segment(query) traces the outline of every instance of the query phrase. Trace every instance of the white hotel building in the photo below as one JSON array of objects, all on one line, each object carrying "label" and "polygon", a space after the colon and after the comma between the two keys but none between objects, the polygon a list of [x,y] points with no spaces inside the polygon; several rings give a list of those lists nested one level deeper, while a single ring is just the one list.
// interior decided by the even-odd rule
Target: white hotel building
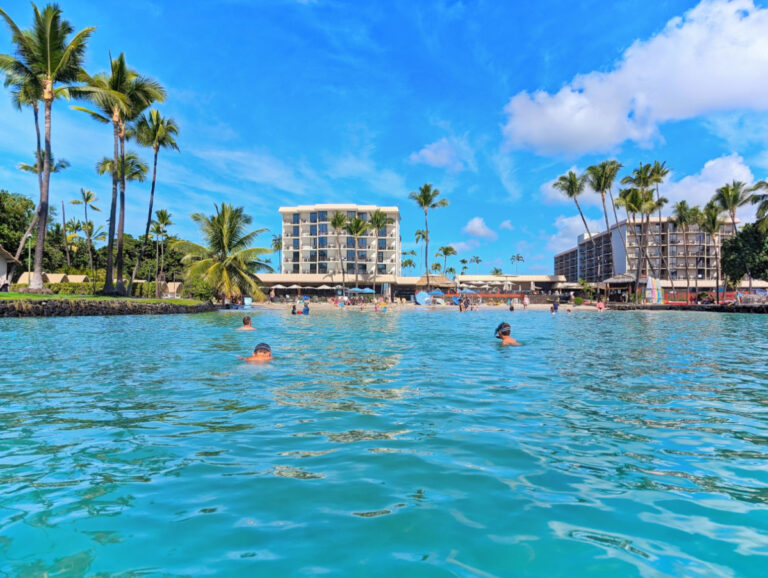
[{"label": "white hotel building", "polygon": [[[355,274],[355,262],[357,257],[359,279],[362,283],[369,284],[376,269],[377,282],[392,283],[400,273],[401,256],[400,215],[398,207],[348,204],[320,204],[304,206],[282,207],[278,210],[282,217],[282,254],[280,269],[283,276],[292,278],[299,282],[320,282],[328,284],[341,283],[343,266],[348,279]],[[355,238],[342,231],[334,231],[330,223],[335,213],[342,213],[349,219],[358,217],[368,222],[371,213],[379,208],[392,222],[378,231],[370,229],[355,242]]]}]

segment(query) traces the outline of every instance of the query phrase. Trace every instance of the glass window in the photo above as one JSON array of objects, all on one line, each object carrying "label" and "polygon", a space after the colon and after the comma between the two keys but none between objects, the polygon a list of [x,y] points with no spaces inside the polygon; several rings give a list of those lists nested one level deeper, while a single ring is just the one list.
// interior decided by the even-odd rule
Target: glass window
[{"label": "glass window", "polygon": [[359,260],[363,260],[367,259],[367,255],[366,251],[358,251],[358,258]]},{"label": "glass window", "polygon": [[299,265],[298,263],[294,263],[292,267],[292,273],[299,273]]},{"label": "glass window", "polygon": [[328,238],[326,237],[320,237],[317,239],[318,243],[318,247],[322,249],[327,248],[328,244]]},{"label": "glass window", "polygon": [[363,238],[359,238],[358,241],[358,248],[363,248],[363,249],[367,248],[367,239]]},{"label": "glass window", "polygon": [[349,248],[354,248],[355,246],[354,237],[347,237],[346,246]]},{"label": "glass window", "polygon": [[299,224],[299,220],[300,216],[298,213],[294,213],[293,215],[292,213],[292,224]]},{"label": "glass window", "polygon": [[346,268],[347,273],[351,273],[354,274],[354,263],[348,262],[347,261]]},{"label": "glass window", "polygon": [[318,227],[318,231],[320,235],[327,235],[328,233],[328,227],[327,223],[323,223],[325,224],[320,224]]},{"label": "glass window", "polygon": [[385,250],[386,248],[386,239],[379,239],[378,242],[378,249],[381,250]]},{"label": "glass window", "polygon": [[310,236],[317,236],[317,225],[310,225]]},{"label": "glass window", "polygon": [[354,211],[348,211],[347,214],[347,218],[352,219],[354,219],[356,216],[356,212]]},{"label": "glass window", "polygon": [[386,235],[386,227],[384,227],[380,229],[379,228],[378,235],[381,237],[385,237]]},{"label": "glass window", "polygon": [[363,274],[367,273],[367,268],[366,264],[359,264],[358,267],[358,272]]},{"label": "glass window", "polygon": [[315,212],[311,212],[310,215],[310,223],[316,223],[317,221],[317,213]]},{"label": "glass window", "polygon": [[318,213],[318,221],[323,222],[327,221],[328,220],[326,211],[321,211],[319,212]]},{"label": "glass window", "polygon": [[318,260],[321,261],[327,261],[328,259],[327,251],[325,250],[320,250],[318,253]]},{"label": "glass window", "polygon": [[361,213],[357,213],[357,216],[364,221],[367,221],[367,213],[363,212],[359,212]]},{"label": "glass window", "polygon": [[298,262],[299,260],[299,253],[298,251],[294,251],[293,253],[292,251],[292,262]]},{"label": "glass window", "polygon": [[381,274],[385,274],[387,273],[386,266],[385,264],[379,264],[378,267],[378,273]]},{"label": "glass window", "polygon": [[384,253],[380,251],[379,251],[377,255],[377,260],[379,263],[383,263],[384,261]]},{"label": "glass window", "polygon": [[309,266],[309,272],[310,274],[314,274],[317,273],[317,266],[315,263],[311,263]]},{"label": "glass window", "polygon": [[355,259],[355,251],[353,250],[348,250],[347,253],[347,261],[354,261]]},{"label": "glass window", "polygon": [[293,226],[292,229],[292,235],[296,237],[300,236],[299,235],[299,226]]},{"label": "glass window", "polygon": [[293,240],[293,249],[298,250],[299,248],[299,239],[295,238]]},{"label": "glass window", "polygon": [[328,272],[328,264],[326,263],[319,263],[318,266],[318,272],[323,274]]}]

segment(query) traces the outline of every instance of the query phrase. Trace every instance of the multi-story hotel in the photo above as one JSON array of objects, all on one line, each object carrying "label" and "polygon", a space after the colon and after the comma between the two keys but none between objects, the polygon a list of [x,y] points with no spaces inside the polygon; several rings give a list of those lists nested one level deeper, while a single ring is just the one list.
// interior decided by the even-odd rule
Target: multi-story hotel
[{"label": "multi-story hotel", "polygon": [[[670,217],[651,217],[650,224],[622,221],[609,230],[594,234],[590,237],[586,234],[579,236],[576,247],[557,254],[554,259],[555,275],[564,275],[569,282],[575,282],[581,279],[591,282],[600,282],[621,275],[634,277],[640,260],[643,239],[647,239],[649,268],[647,261],[641,264],[640,277],[652,276],[661,279],[663,285],[684,288],[686,284],[686,274],[692,283],[697,282],[700,288],[714,288],[716,280],[717,255],[719,250],[711,236],[701,230],[695,225],[689,225],[685,234]],[[733,225],[729,221],[720,229],[719,244],[734,234]],[[626,238],[626,252],[622,240]]]},{"label": "multi-story hotel", "polygon": [[[399,276],[401,257],[400,216],[398,207],[381,207],[370,205],[338,204],[319,204],[305,206],[281,207],[283,252],[281,270],[282,274],[321,275],[340,278],[342,266],[345,273],[354,275],[356,260],[360,277],[366,279],[376,271],[377,276]],[[370,230],[356,240],[344,231],[334,231],[330,223],[335,213],[342,213],[349,219],[358,217],[367,222],[376,209],[381,210],[392,222],[379,230]]]}]

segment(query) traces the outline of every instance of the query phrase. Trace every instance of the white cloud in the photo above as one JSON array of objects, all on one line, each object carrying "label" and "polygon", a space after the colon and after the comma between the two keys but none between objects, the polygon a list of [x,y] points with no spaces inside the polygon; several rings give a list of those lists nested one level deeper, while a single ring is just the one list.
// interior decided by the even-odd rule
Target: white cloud
[{"label": "white cloud", "polygon": [[412,153],[409,158],[410,162],[424,164],[439,168],[444,168],[451,172],[457,173],[468,169],[476,172],[476,165],[474,157],[474,153],[465,138],[451,137],[441,139],[424,147],[420,151]]},{"label": "white cloud", "polygon": [[505,220],[500,223],[499,228],[502,229],[510,230],[510,231],[514,230],[514,226],[512,225],[510,220]]},{"label": "white cloud", "polygon": [[471,251],[479,246],[480,244],[477,240],[471,239],[467,241],[455,242],[449,244],[459,253]]},{"label": "white cloud", "polygon": [[[743,158],[737,154],[732,154],[707,161],[699,173],[687,176],[678,181],[671,181],[659,188],[661,193],[669,202],[662,213],[672,214],[675,203],[685,199],[690,206],[697,205],[702,207],[710,200],[718,188],[735,180],[751,184],[754,180],[752,172],[744,162]],[[755,205],[748,205],[737,211],[737,215],[740,219],[750,221],[755,219]]]},{"label": "white cloud", "polygon": [[348,154],[334,161],[331,165],[328,172],[332,178],[359,180],[365,184],[371,191],[394,196],[405,196],[409,192],[403,179],[400,175],[389,169],[380,169],[372,159],[366,154],[359,156]]},{"label": "white cloud", "polygon": [[486,225],[483,218],[479,217],[473,217],[461,231],[466,234],[477,237],[493,240],[497,239],[497,234]]},{"label": "white cloud", "polygon": [[[578,236],[586,233],[581,217],[577,215],[569,217],[560,216],[556,218],[554,225],[557,230],[555,234],[550,236],[547,242],[547,250],[557,253],[575,247],[577,243]],[[600,230],[600,221],[587,219],[587,223],[591,232],[594,233]]]},{"label": "white cloud", "polygon": [[515,179],[515,166],[511,156],[500,151],[495,155],[491,159],[495,169],[504,188],[512,200],[517,200],[520,196],[520,190]]},{"label": "white cloud", "polygon": [[576,155],[585,153],[610,151],[626,140],[649,144],[657,136],[659,124],[715,113],[745,109],[760,111],[767,110],[768,75],[763,73],[768,67],[768,9],[757,8],[752,0],[704,0],[681,17],[671,19],[660,33],[644,41],[638,40],[627,49],[612,71],[578,75],[557,93],[538,92],[520,92],[511,99],[504,109],[509,117],[503,131],[506,146],[532,149],[541,154],[562,153]]}]

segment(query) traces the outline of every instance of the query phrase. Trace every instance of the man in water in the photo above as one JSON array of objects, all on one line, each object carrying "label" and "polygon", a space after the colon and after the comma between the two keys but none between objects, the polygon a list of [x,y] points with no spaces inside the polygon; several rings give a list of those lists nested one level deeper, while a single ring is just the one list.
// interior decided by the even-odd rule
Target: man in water
[{"label": "man in water", "polygon": [[242,321],[243,325],[242,326],[238,328],[238,330],[245,331],[252,331],[256,329],[251,325],[251,319],[249,316],[245,316]]},{"label": "man in water", "polygon": [[553,311],[555,313],[557,313],[559,308],[559,300],[555,299],[552,305]]},{"label": "man in water", "polygon": [[302,314],[307,315],[309,315],[309,308],[308,301],[305,300],[304,303],[303,307]]},{"label": "man in water", "polygon": [[519,346],[522,345],[510,336],[511,331],[511,327],[508,323],[504,322],[497,327],[495,331],[495,336],[501,340],[501,346]]},{"label": "man in water", "polygon": [[268,361],[272,359],[271,348],[268,344],[262,342],[257,345],[254,350],[251,356],[247,357],[238,356],[240,360],[251,362],[263,362]]}]

